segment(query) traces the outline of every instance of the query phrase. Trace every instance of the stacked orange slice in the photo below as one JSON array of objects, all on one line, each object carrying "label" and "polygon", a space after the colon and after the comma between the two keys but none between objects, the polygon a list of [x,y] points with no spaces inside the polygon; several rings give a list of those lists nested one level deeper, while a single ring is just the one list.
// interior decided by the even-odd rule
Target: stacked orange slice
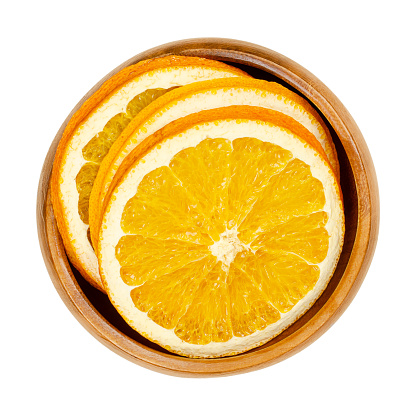
[{"label": "stacked orange slice", "polygon": [[98,270],[97,258],[91,245],[89,225],[90,219],[89,204],[92,187],[101,164],[111,147],[125,128],[145,107],[168,91],[177,87],[198,81],[224,77],[247,76],[243,72],[220,62],[193,57],[184,57],[171,56],[139,62],[124,69],[108,80],[74,115],[66,127],[56,153],[53,169],[51,184],[52,201],[58,226],[69,258],[74,265],[87,280],[96,287],[102,290],[102,285]]},{"label": "stacked orange slice", "polygon": [[338,178],[339,178],[339,167],[335,147],[332,141],[329,131],[319,115],[308,102],[298,95],[278,84],[256,79],[239,77],[231,79],[219,79],[194,83],[168,93],[150,105],[139,115],[135,119],[121,135],[104,160],[98,174],[91,193],[90,205],[91,219],[90,219],[92,243],[96,246],[99,227],[101,223],[103,208],[106,204],[111,191],[121,174],[119,168],[123,161],[136,146],[145,138],[167,124],[178,118],[204,110],[233,105],[243,105],[258,106],[279,111],[293,118],[305,127],[319,142],[323,148]]},{"label": "stacked orange slice", "polygon": [[[68,228],[74,217],[84,226],[62,231],[69,257],[86,277],[107,293],[112,303],[130,326],[146,337],[173,352],[190,357],[218,357],[237,354],[263,344],[284,330],[309,309],[326,287],[335,269],[343,245],[344,219],[337,155],[329,132],[320,116],[306,100],[278,84],[254,79],[214,62],[212,67],[225,74],[221,79],[197,80],[168,91],[173,85],[163,83],[164,92],[119,128],[116,139],[108,146],[98,132],[92,144],[84,139],[83,148],[93,149],[107,148],[93,173],[85,173],[86,181],[77,179],[82,168],[91,169],[90,159],[69,164],[70,155],[80,151],[74,144],[84,132],[80,121],[64,138],[61,152],[57,153],[52,180],[53,205],[57,219]],[[100,267],[93,274],[80,257],[85,255],[88,227],[80,212],[87,213],[93,249],[88,241],[89,255]],[[69,188],[76,189],[82,192],[65,193]],[[89,196],[89,203],[84,202],[83,192]],[[85,240],[78,249],[76,239]],[[61,208],[71,206],[71,213]]]}]

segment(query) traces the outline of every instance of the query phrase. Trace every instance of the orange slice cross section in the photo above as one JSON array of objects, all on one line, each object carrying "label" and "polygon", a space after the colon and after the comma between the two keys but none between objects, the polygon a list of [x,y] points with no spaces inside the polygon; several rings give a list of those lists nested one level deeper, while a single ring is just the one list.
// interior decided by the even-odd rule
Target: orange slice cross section
[{"label": "orange slice cross section", "polygon": [[334,271],[342,248],[344,229],[342,198],[337,178],[322,147],[312,133],[292,118],[276,111],[250,106],[231,106],[197,113],[172,122],[140,143],[120,167],[120,175],[107,204],[99,234],[98,251],[100,270],[109,298],[129,325],[146,337],[173,352],[192,357],[218,357],[236,354],[263,344],[281,332],[308,310],[326,287]]}]

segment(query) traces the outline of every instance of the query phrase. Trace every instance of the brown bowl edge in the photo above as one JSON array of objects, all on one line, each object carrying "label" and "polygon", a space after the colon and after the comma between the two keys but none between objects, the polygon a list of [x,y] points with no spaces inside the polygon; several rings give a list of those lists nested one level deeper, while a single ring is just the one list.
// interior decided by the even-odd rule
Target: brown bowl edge
[{"label": "brown bowl edge", "polygon": [[[349,305],[360,287],[372,260],[377,240],[379,224],[379,197],[375,171],[368,148],[358,127],[349,113],[335,95],[319,80],[303,67],[284,56],[267,48],[237,40],[214,38],[199,38],[173,42],[148,50],[133,57],[112,71],[92,88],[81,100],[63,123],[50,147],[43,166],[39,183],[37,202],[37,222],[39,239],[43,257],[53,284],[64,302],[80,323],[96,338],[113,351],[135,363],[147,368],[167,374],[188,377],[205,377],[235,374],[250,371],[268,366],[288,358],[312,343],[331,327]],[[171,54],[198,56],[259,69],[279,78],[288,86],[292,87],[314,104],[324,117],[338,137],[347,156],[352,172],[356,195],[356,230],[345,268],[335,287],[330,288],[332,293],[323,303],[318,300],[314,306],[316,310],[305,319],[305,323],[296,329],[292,324],[290,334],[281,335],[264,346],[236,356],[216,359],[192,359],[181,357],[141,344],[125,335],[103,317],[94,307],[80,287],[68,262],[53,214],[48,189],[51,169],[58,142],[68,121],[86,99],[96,91],[104,81],[123,68],[144,59]]]}]

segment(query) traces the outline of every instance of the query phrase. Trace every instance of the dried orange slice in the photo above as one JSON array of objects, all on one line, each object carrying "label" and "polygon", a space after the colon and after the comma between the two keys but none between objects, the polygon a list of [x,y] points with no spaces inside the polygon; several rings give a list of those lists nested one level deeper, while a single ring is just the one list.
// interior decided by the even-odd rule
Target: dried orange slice
[{"label": "dried orange slice", "polygon": [[173,88],[200,80],[226,77],[245,76],[243,72],[237,69],[215,61],[191,57],[167,56],[167,57],[143,61],[122,70],[111,78],[90,98],[83,105],[74,115],[66,127],[56,153],[51,182],[51,190],[53,206],[59,229],[68,255],[72,263],[91,284],[102,289],[97,260],[89,239],[89,224],[90,220],[89,201],[93,184],[102,160],[122,131],[139,112],[149,104]]},{"label": "dried orange slice", "polygon": [[144,139],[175,119],[204,110],[234,105],[243,105],[258,106],[278,111],[290,116],[311,132],[323,148],[338,179],[339,177],[339,167],[336,151],[327,127],[319,115],[306,100],[279,84],[256,79],[239,77],[230,79],[219,79],[194,83],[168,93],[142,111],[117,140],[103,161],[93,187],[90,202],[91,217],[90,222],[92,244],[96,246],[104,206],[106,205],[108,196],[121,173],[117,171],[124,160],[135,147]]},{"label": "dried orange slice", "polygon": [[142,141],[133,152],[135,159],[117,183],[106,207],[99,234],[98,251],[100,270],[110,300],[129,325],[146,337],[173,352],[190,357],[218,357],[236,354],[261,345],[277,335],[307,311],[324,290],[334,271],[342,248],[344,229],[342,198],[338,182],[322,148],[313,135],[291,118],[279,112],[248,106],[230,106],[193,114],[173,122]]}]

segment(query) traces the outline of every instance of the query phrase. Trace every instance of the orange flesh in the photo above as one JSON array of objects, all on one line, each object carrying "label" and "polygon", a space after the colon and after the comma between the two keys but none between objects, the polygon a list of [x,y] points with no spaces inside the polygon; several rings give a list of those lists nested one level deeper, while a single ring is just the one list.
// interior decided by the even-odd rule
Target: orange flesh
[{"label": "orange flesh", "polygon": [[83,165],[76,177],[76,184],[79,197],[78,208],[78,212],[81,219],[85,224],[89,224],[89,201],[94,181],[97,175],[101,163],[115,141],[135,116],[144,108],[156,99],[176,87],[168,89],[159,88],[155,89],[149,89],[139,94],[132,99],[127,106],[126,111],[117,114],[108,121],[102,131],[95,136],[86,144],[82,150],[83,158],[88,162]]},{"label": "orange flesh", "polygon": [[324,211],[325,197],[322,183],[312,176],[310,167],[279,146],[252,138],[240,138],[233,141],[221,138],[204,140],[195,147],[184,149],[174,156],[169,164],[149,172],[138,186],[136,195],[125,205],[120,226],[125,234],[116,245],[116,255],[121,267],[121,277],[126,284],[132,286],[131,297],[137,308],[162,327],[173,330],[178,337],[188,343],[202,345],[212,342],[225,342],[234,336],[245,337],[281,319],[281,314],[290,311],[315,285],[321,272],[317,264],[324,260],[328,250],[329,236],[325,228],[328,218]]}]

